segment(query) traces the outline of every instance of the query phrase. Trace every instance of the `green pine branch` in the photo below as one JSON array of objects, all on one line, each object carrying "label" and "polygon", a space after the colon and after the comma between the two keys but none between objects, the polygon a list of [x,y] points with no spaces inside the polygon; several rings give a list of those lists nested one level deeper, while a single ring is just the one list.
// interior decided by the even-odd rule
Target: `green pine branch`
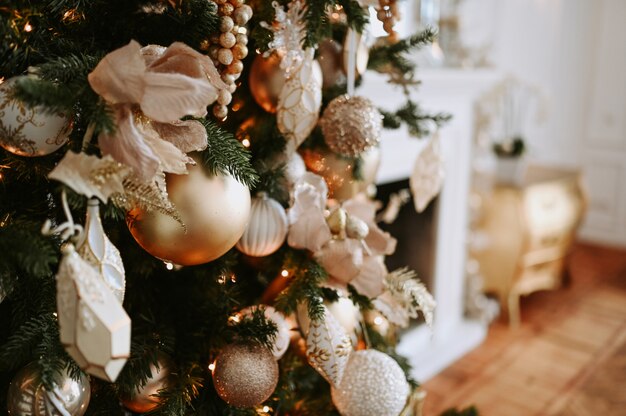
[{"label": "green pine branch", "polygon": [[196,119],[204,125],[207,131],[208,139],[208,147],[201,154],[203,165],[210,173],[214,174],[218,172],[223,173],[227,173],[251,189],[258,181],[258,175],[250,163],[251,155],[232,134],[223,130],[214,121],[203,119]]}]

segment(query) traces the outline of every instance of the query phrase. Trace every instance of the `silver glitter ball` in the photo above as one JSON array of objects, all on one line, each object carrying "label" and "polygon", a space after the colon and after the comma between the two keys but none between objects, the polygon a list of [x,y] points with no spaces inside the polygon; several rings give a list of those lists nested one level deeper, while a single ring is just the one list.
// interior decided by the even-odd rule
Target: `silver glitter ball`
[{"label": "silver glitter ball", "polygon": [[398,416],[404,408],[409,394],[410,388],[403,371],[397,363],[389,356],[377,350],[361,350],[352,353],[345,370],[342,380],[338,386],[331,389],[333,403],[342,416]]},{"label": "silver glitter ball", "polygon": [[320,123],[326,144],[334,152],[347,156],[354,157],[371,147],[379,144],[382,127],[383,116],[369,99],[357,96],[351,97],[347,95],[342,95],[332,100],[324,111]]},{"label": "silver glitter ball", "polygon": [[86,412],[90,398],[90,384],[88,378],[82,375],[79,380],[73,380],[65,370],[56,378],[54,390],[48,391],[42,384],[38,366],[32,362],[17,373],[10,384],[7,397],[7,404],[8,414],[12,416],[82,416]]}]

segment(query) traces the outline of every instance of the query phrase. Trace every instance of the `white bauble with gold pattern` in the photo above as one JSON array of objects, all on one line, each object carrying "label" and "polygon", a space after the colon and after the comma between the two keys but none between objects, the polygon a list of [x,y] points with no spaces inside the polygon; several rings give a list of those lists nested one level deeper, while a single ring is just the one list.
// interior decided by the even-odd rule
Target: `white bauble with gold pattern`
[{"label": "white bauble with gold pattern", "polygon": [[11,78],[0,84],[0,146],[6,150],[16,155],[29,157],[44,156],[54,152],[64,145],[68,140],[72,124],[64,115],[47,114],[42,107],[30,107],[11,97],[11,90],[19,79],[25,76]]},{"label": "white bauble with gold pattern", "polygon": [[288,220],[285,210],[279,202],[269,197],[264,193],[259,193],[259,195],[253,199],[251,206],[250,219],[246,229],[237,244],[237,248],[244,254],[255,257],[261,257],[269,255],[273,253],[279,249],[285,240],[288,230]]},{"label": "white bauble with gold pattern", "polygon": [[277,122],[279,130],[289,140],[288,149],[295,150],[310,134],[317,124],[322,101],[322,90],[323,77],[319,63],[314,58],[314,50],[310,48],[305,51],[301,65],[290,74],[280,93],[277,108]]}]

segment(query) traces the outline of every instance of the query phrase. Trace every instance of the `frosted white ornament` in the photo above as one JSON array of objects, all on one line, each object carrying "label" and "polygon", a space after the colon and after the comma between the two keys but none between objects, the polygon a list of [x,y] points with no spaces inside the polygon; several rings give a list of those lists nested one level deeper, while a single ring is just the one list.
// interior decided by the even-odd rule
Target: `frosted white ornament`
[{"label": "frosted white ornament", "polygon": [[413,197],[415,208],[418,213],[424,211],[432,199],[440,192],[443,185],[445,174],[443,166],[443,160],[440,149],[440,140],[439,135],[435,133],[430,142],[418,156],[415,163],[409,182]]},{"label": "frosted white ornament", "polygon": [[65,117],[61,115],[47,114],[42,107],[29,107],[9,96],[11,89],[20,77],[12,77],[0,85],[0,145],[6,150],[17,155],[30,157],[47,155],[57,150],[67,142],[71,129],[71,122]]},{"label": "frosted white ornament", "polygon": [[237,248],[242,252],[247,255],[255,257],[261,257],[269,255],[279,249],[285,240],[288,230],[288,219],[284,208],[275,200],[269,197],[264,193],[260,193],[252,202],[249,223],[241,238],[237,244]]},{"label": "frosted white ornament", "polygon": [[131,328],[131,321],[119,301],[107,286],[95,268],[82,259],[71,244],[67,244],[62,248],[63,256],[57,274],[57,305],[60,339],[68,353],[85,372],[110,382],[115,381],[130,354]]},{"label": "frosted white ornament", "polygon": [[284,315],[272,307],[267,305],[260,305],[256,306],[253,306],[243,309],[240,313],[245,316],[253,313],[256,309],[261,308],[264,310],[264,314],[267,319],[275,323],[277,327],[277,331],[272,350],[274,357],[278,360],[284,355],[288,348],[290,343],[292,326]]},{"label": "frosted white ornament", "polygon": [[88,262],[98,270],[105,283],[121,304],[123,302],[125,291],[125,272],[122,260],[119,251],[108,238],[104,232],[99,213],[99,201],[92,197],[88,202],[85,230],[85,239],[82,245],[78,249],[79,254]]},{"label": "frosted white ornament", "polygon": [[375,415],[398,416],[404,408],[410,391],[410,387],[402,370],[395,360],[386,354],[376,350],[360,350],[352,353],[339,386],[332,386],[331,393],[333,402],[339,412],[343,416],[370,416]]},{"label": "frosted white ornament", "polygon": [[[307,314],[298,318],[308,320],[308,333],[306,337],[307,357],[309,364],[317,371],[332,385],[338,385],[341,381],[352,350],[352,345],[350,337],[336,319],[329,311],[327,307],[323,306],[324,310],[324,314],[323,318],[315,320],[310,320]],[[302,322],[300,327],[304,326]]]},{"label": "frosted white ornament", "polygon": [[308,48],[305,52],[303,61],[299,67],[291,72],[280,93],[277,108],[277,124],[280,131],[291,142],[291,147],[295,149],[308,137],[316,125],[318,120],[322,101],[322,84],[323,78],[320,64],[314,59],[314,52],[313,48]]}]

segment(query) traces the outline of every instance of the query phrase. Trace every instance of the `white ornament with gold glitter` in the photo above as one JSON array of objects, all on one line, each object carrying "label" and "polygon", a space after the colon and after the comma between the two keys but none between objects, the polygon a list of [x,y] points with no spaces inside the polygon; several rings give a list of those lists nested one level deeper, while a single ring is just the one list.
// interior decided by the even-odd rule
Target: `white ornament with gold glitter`
[{"label": "white ornament with gold glitter", "polygon": [[[332,314],[331,314],[324,305],[324,316],[320,319],[314,320],[310,320],[307,314],[299,314],[299,319],[303,319],[308,321],[308,333],[306,337],[307,353],[307,358],[310,365],[317,371],[333,386],[337,385],[341,382],[347,362],[352,351],[352,346],[350,337]],[[301,322],[301,327],[304,326]]]},{"label": "white ornament with gold glitter", "polygon": [[417,212],[423,212],[434,197],[438,195],[442,188],[445,175],[443,166],[444,162],[441,155],[439,134],[435,133],[427,146],[423,150],[416,159],[412,174],[409,179],[410,186],[413,196],[415,207]]},{"label": "white ornament with gold glitter", "polygon": [[11,90],[19,79],[24,77],[14,77],[0,84],[0,146],[11,153],[21,156],[33,157],[47,155],[57,150],[67,142],[71,131],[71,123],[65,116],[47,113],[43,107],[30,107],[10,97]]},{"label": "white ornament with gold glitter", "polygon": [[119,251],[108,238],[104,232],[99,212],[99,201],[93,197],[88,202],[85,230],[85,239],[82,245],[78,249],[79,254],[88,262],[98,270],[105,283],[119,301],[122,304],[125,292],[125,271]]},{"label": "white ornament with gold glitter", "polygon": [[370,416],[375,415],[398,416],[404,408],[410,391],[410,387],[403,371],[393,358],[379,351],[370,349],[353,352],[346,367],[343,379],[339,385],[331,388],[332,401],[342,416]]}]

